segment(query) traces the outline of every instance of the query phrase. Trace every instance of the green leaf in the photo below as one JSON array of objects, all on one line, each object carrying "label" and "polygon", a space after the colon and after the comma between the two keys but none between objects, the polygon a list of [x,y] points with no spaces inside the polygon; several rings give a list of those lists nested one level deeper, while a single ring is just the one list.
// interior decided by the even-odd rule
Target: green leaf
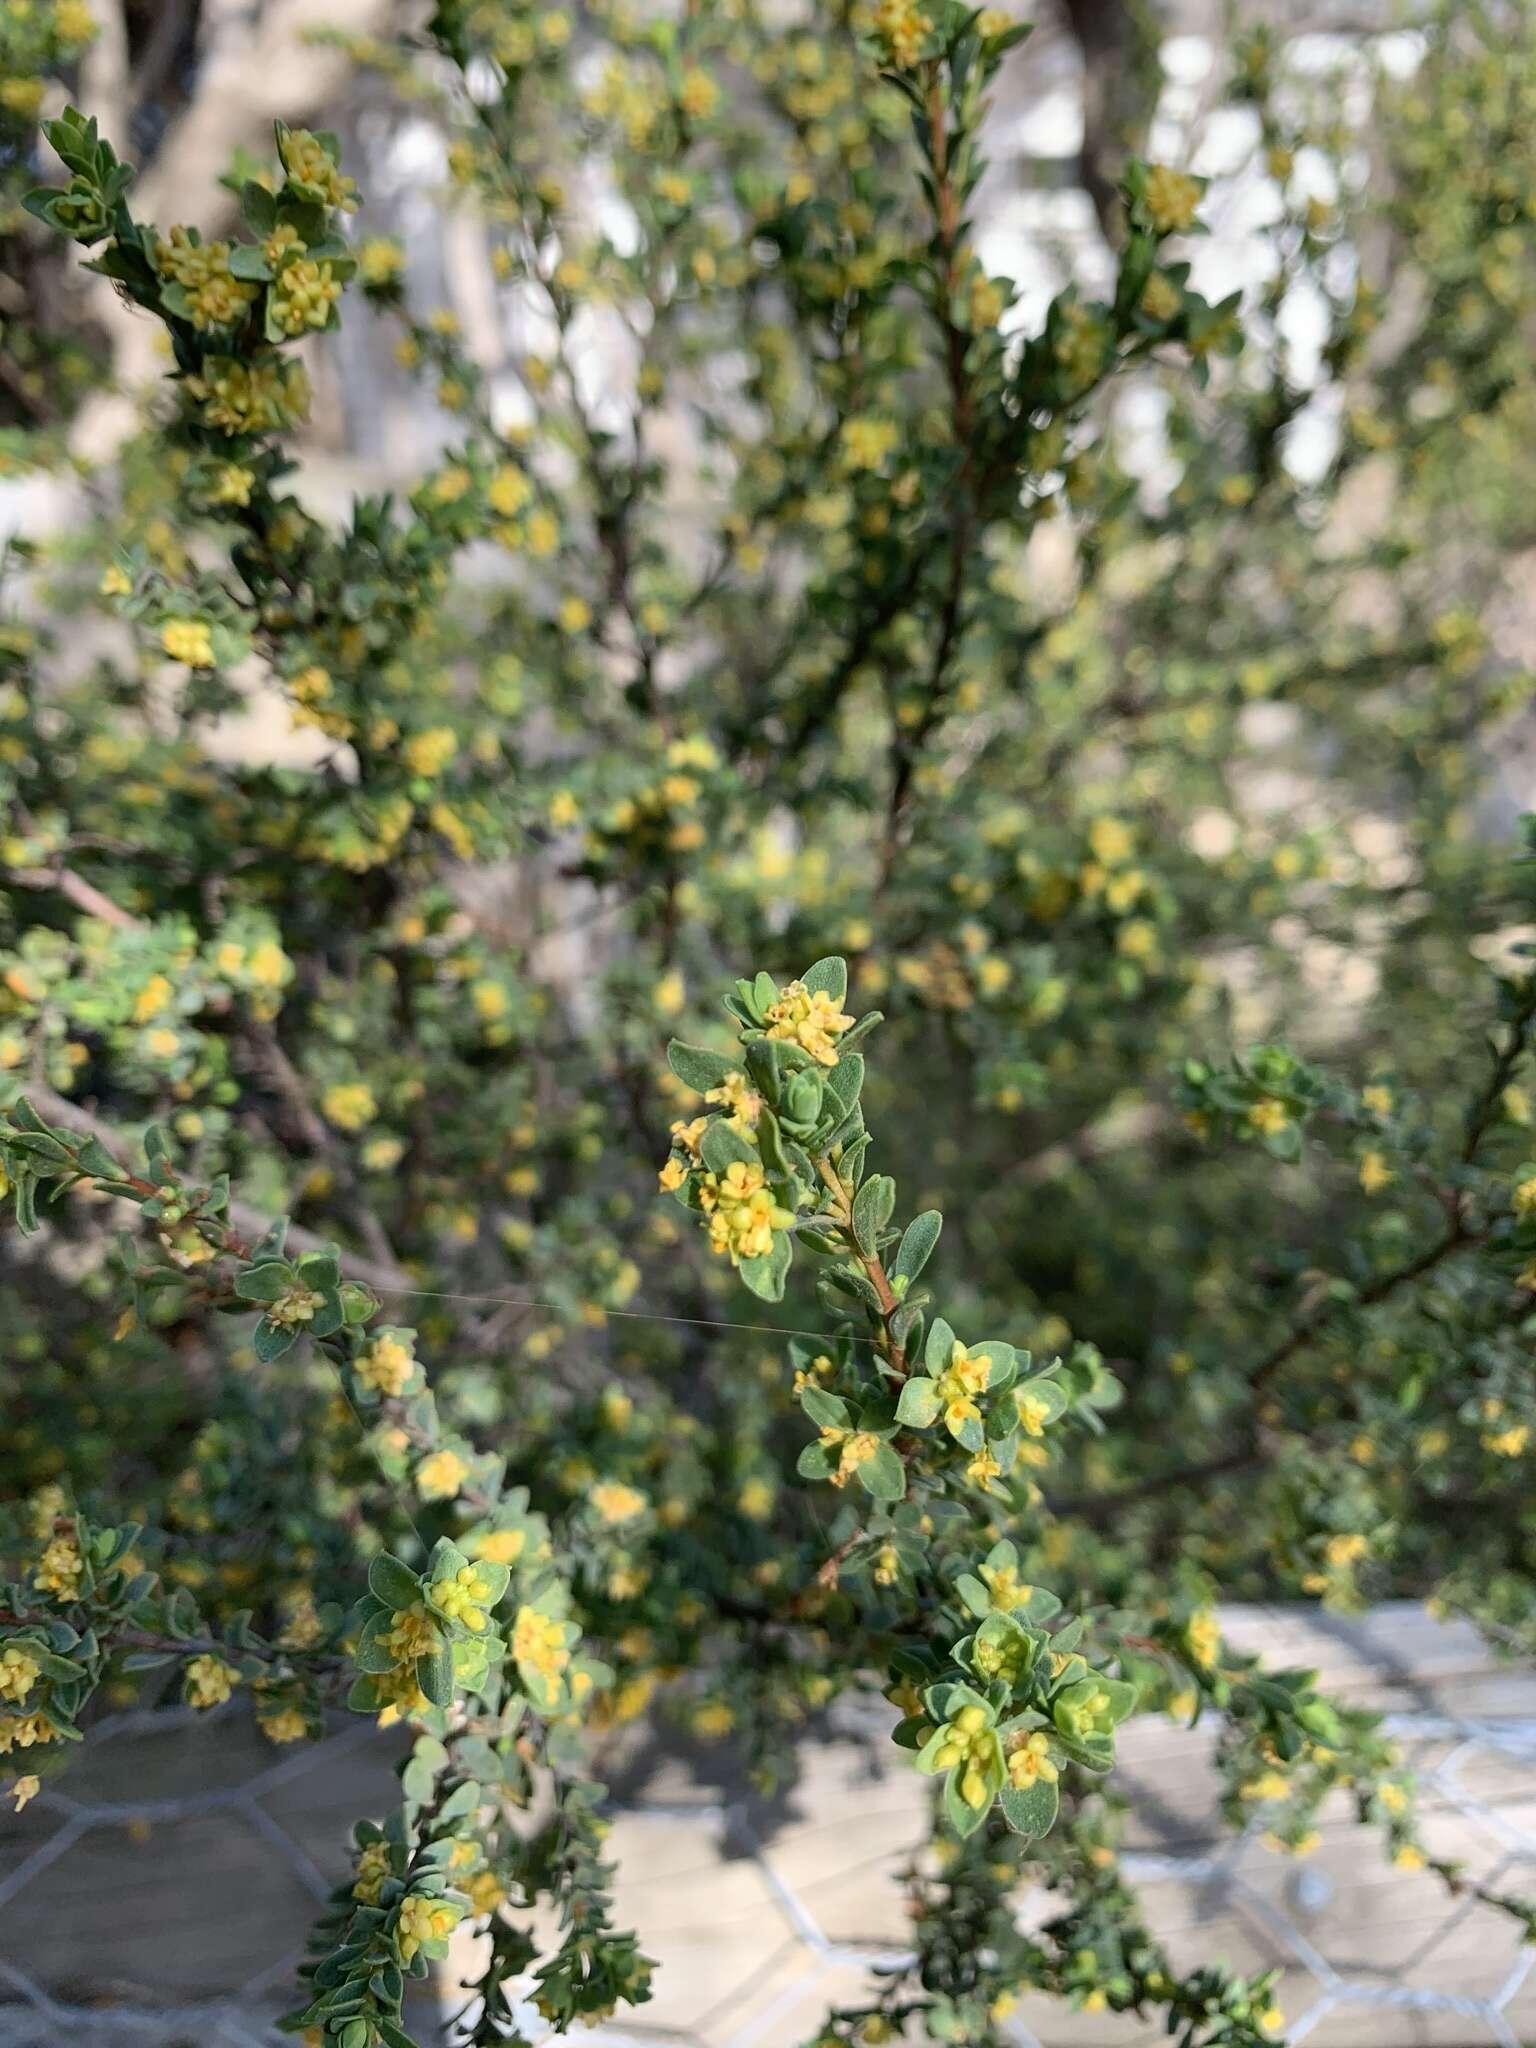
[{"label": "green leaf", "polygon": [[421,1598],[421,1587],[418,1575],[400,1559],[386,1552],[375,1557],[370,1564],[368,1574],[368,1589],[391,1610],[397,1612],[409,1608]]},{"label": "green leaf", "polygon": [[826,1092],[835,1104],[842,1117],[846,1118],[858,1101],[864,1077],[864,1062],[861,1056],[844,1052],[826,1075]]},{"label": "green leaf", "polygon": [[929,1331],[924,1352],[924,1363],[930,1372],[936,1375],[948,1368],[956,1335],[951,1326],[941,1317],[936,1317]]},{"label": "green leaf", "polygon": [[984,1822],[990,1807],[990,1801],[980,1807],[972,1807],[961,1796],[960,1787],[963,1771],[958,1767],[951,1771],[945,1782],[943,1796],[944,1815],[953,1831],[963,1838],[976,1831]]},{"label": "green leaf", "polygon": [[341,1328],[345,1319],[344,1307],[339,1292],[331,1292],[316,1310],[307,1327],[309,1336],[317,1339],[329,1336]]},{"label": "green leaf", "polygon": [[445,1709],[452,1704],[454,1692],[453,1664],[451,1652],[445,1644],[432,1653],[418,1658],[416,1662],[417,1680],[421,1690],[432,1704]]},{"label": "green leaf", "polygon": [[1033,1785],[1018,1790],[1006,1784],[1001,1794],[1001,1807],[1008,1826],[1015,1832],[1028,1837],[1039,1837],[1047,1834],[1055,1822],[1059,1809],[1059,1795],[1057,1784],[1038,1779]]},{"label": "green leaf", "polygon": [[785,1289],[785,1282],[792,1263],[791,1237],[787,1232],[775,1234],[770,1251],[764,1255],[743,1260],[738,1269],[745,1285],[757,1297],[769,1302],[781,1302]]},{"label": "green leaf", "polygon": [[234,1278],[234,1292],[243,1300],[258,1303],[271,1303],[277,1301],[294,1283],[293,1270],[284,1262],[270,1262],[243,1268]]},{"label": "green leaf", "polygon": [[938,1242],[943,1222],[941,1211],[927,1210],[914,1217],[906,1228],[891,1268],[892,1279],[904,1279],[910,1284],[922,1271]]},{"label": "green leaf", "polygon": [[895,1181],[887,1175],[872,1175],[859,1190],[853,1204],[852,1217],[854,1235],[861,1251],[869,1258],[878,1250],[879,1234],[889,1220],[895,1200]]},{"label": "green leaf", "polygon": [[857,1476],[865,1491],[875,1499],[886,1502],[897,1501],[904,1497],[906,1490],[906,1473],[901,1459],[889,1444],[881,1443],[870,1458],[857,1467]]},{"label": "green leaf", "polygon": [[741,1071],[742,1061],[740,1054],[732,1057],[673,1039],[668,1047],[667,1057],[670,1069],[686,1086],[702,1094],[719,1087],[728,1073]]},{"label": "green leaf", "polygon": [[[1022,1420],[1027,1406],[1037,1428],[1043,1429],[1047,1424],[1056,1420],[1065,1412],[1068,1402],[1066,1390],[1053,1378],[1035,1377],[1019,1382],[1012,1392]],[[1037,1430],[1029,1428],[1028,1433],[1034,1435]]]},{"label": "green leaf", "polygon": [[374,1614],[365,1625],[359,1636],[354,1661],[358,1670],[365,1673],[380,1675],[394,1669],[398,1660],[392,1651],[381,1646],[379,1640],[380,1636],[389,1632],[393,1625],[393,1614],[382,1615]]},{"label": "green leaf", "polygon": [[910,1379],[903,1385],[897,1407],[897,1418],[902,1423],[915,1428],[928,1428],[940,1413],[941,1399],[934,1379],[919,1376]]},{"label": "green leaf", "polygon": [[701,1141],[700,1152],[705,1167],[711,1172],[723,1175],[733,1162],[751,1166],[760,1164],[759,1156],[755,1149],[730,1128],[725,1119],[717,1119],[711,1122]]},{"label": "green leaf", "polygon": [[837,956],[827,956],[814,963],[801,978],[806,989],[811,994],[826,993],[840,1008],[845,999],[847,990],[847,969],[845,960]]},{"label": "green leaf", "polygon": [[264,1363],[271,1362],[284,1355],[297,1342],[297,1333],[295,1329],[274,1323],[265,1317],[257,1324],[253,1337],[253,1348],[258,1361]]},{"label": "green leaf", "polygon": [[850,1410],[842,1399],[816,1386],[807,1385],[801,1394],[800,1405],[809,1418],[820,1427],[846,1428],[850,1421]]},{"label": "green leaf", "polygon": [[229,270],[235,278],[248,282],[263,282],[271,279],[272,271],[261,248],[251,244],[237,244],[229,253]]}]

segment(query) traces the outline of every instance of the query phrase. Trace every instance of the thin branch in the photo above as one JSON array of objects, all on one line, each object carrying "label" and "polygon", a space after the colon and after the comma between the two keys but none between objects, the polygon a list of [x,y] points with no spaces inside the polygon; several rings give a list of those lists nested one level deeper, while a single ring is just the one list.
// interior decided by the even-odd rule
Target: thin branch
[{"label": "thin branch", "polygon": [[[131,1146],[123,1134],[90,1111],[45,1086],[30,1086],[27,1093],[35,1108],[45,1119],[97,1139],[123,1167],[124,1178],[138,1179],[124,1163]],[[379,1292],[397,1293],[410,1292],[412,1277],[397,1265],[359,1256],[349,1251],[346,1258],[350,1272]],[[232,1223],[247,1238],[258,1240],[269,1230],[272,1218],[238,1197],[231,1197],[227,1212]],[[287,1235],[288,1245],[299,1252],[316,1252],[332,1249],[330,1242],[300,1225],[290,1223]]]}]

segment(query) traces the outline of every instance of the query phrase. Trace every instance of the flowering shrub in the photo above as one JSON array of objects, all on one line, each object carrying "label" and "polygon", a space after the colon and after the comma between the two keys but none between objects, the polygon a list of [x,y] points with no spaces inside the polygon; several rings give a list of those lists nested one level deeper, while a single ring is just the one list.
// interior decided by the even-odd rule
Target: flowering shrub
[{"label": "flowering shrub", "polygon": [[[915,1958],[828,2019],[822,2040],[990,2039],[1021,1992],[1159,2015],[1191,2048],[1250,2048],[1281,2030],[1269,1978],[1173,1966],[1117,1872],[1116,1730],[1133,1715],[1216,1719],[1229,1818],[1305,1854],[1325,1798],[1342,1792],[1398,1865],[1473,1887],[1420,1841],[1411,1782],[1373,1721],[1223,1642],[1216,1598],[1427,1596],[1524,1652],[1536,1637],[1523,1467],[1533,1432],[1532,869],[1488,829],[1490,773],[1531,690],[1501,619],[1528,517],[1535,57],[1516,30],[1458,8],[1431,26],[1417,71],[1377,85],[1382,177],[1359,190],[1357,139],[1258,36],[1235,49],[1231,90],[1277,198],[1263,287],[1213,304],[1192,285],[1205,187],[1179,168],[1127,160],[1103,295],[1069,283],[1029,318],[976,241],[987,93],[1022,29],[1002,13],[898,0],[789,27],[747,5],[652,18],[443,0],[422,34],[350,54],[451,137],[446,166],[525,341],[489,366],[370,222],[334,135],[279,125],[271,158],[232,166],[217,233],[143,220],[112,142],[73,110],[46,127],[61,167],[3,225],[38,267],[61,238],[166,338],[170,377],[69,533],[12,551],[0,643],[0,1155],[5,1177],[0,1753],[15,1806],[40,1795],[96,1717],[139,1697],[250,1713],[273,1744],[305,1741],[346,1707],[401,1727],[400,1803],[357,1827],[352,1871],[321,1919],[293,2026],[339,2048],[403,2043],[403,1995],[468,1923],[486,1932],[469,2040],[508,2039],[524,1985],[557,2027],[645,1999],[651,1964],[609,1914],[599,1773],[612,1731],[648,1711],[738,1747],[767,1791],[840,1695],[876,1689],[935,1800],[932,1854],[913,1865]],[[407,495],[323,517],[300,457],[338,327],[375,321],[441,415],[446,449]],[[55,464],[91,350],[6,314],[7,464]],[[26,166],[46,84],[90,39],[83,8],[42,0],[8,24],[4,179]],[[1291,293],[1323,310],[1340,430],[1317,480],[1283,457],[1317,396],[1286,339]],[[1138,480],[1118,395],[1163,409],[1168,488]],[[230,745],[229,714],[257,707],[309,751]],[[1061,1914],[1026,1937],[1009,1904],[1026,1874],[1058,1891]],[[1387,462],[1391,488],[1362,540],[1339,511]],[[1454,140],[1470,104],[1492,141],[1473,162]],[[593,393],[595,337],[629,367]]]}]

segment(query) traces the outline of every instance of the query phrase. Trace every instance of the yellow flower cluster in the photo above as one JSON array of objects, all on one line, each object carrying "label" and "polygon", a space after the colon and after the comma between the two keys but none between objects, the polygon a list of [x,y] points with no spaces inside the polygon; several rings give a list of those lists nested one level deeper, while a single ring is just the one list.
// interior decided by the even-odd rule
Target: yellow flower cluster
[{"label": "yellow flower cluster", "polygon": [[601,1520],[610,1525],[615,1525],[631,1520],[644,1511],[647,1505],[646,1496],[637,1489],[617,1481],[603,1481],[592,1488],[590,1498]]},{"label": "yellow flower cluster", "polygon": [[365,1386],[390,1398],[398,1398],[409,1383],[416,1369],[417,1362],[411,1346],[396,1333],[381,1331],[355,1361],[356,1378]]},{"label": "yellow flower cluster", "polygon": [[854,1019],[840,1011],[836,1002],[824,991],[808,992],[802,982],[794,981],[780,991],[779,999],[767,1009],[769,1038],[797,1043],[820,1065],[830,1068],[836,1066],[838,1056],[834,1040],[853,1025]]},{"label": "yellow flower cluster", "polygon": [[223,241],[204,243],[193,241],[185,227],[172,227],[169,239],[157,241],[154,255],[155,269],[181,287],[187,296],[191,324],[200,331],[230,326],[243,317],[258,294],[258,286],[235,278],[230,271],[230,244]]},{"label": "yellow flower cluster", "polygon": [[200,1710],[210,1709],[228,1700],[239,1681],[239,1674],[219,1657],[211,1654],[202,1654],[192,1659],[187,1666],[185,1676],[185,1692],[189,1704]]},{"label": "yellow flower cluster", "polygon": [[986,1391],[990,1382],[992,1366],[988,1356],[972,1356],[965,1344],[956,1341],[952,1346],[949,1363],[937,1382],[944,1420],[951,1432],[957,1434],[969,1422],[981,1418],[975,1396]]},{"label": "yellow flower cluster", "polygon": [[[756,1128],[763,1106],[762,1097],[751,1088],[745,1076],[739,1072],[729,1072],[717,1088],[707,1091],[704,1101],[727,1108],[731,1113],[728,1119],[729,1128],[746,1133]],[[684,1126],[674,1126],[674,1135]]]},{"label": "yellow flower cluster", "polygon": [[931,29],[931,22],[914,0],[879,0],[874,17],[875,32],[896,68],[905,69],[914,64]]},{"label": "yellow flower cluster", "polygon": [[1196,178],[1160,165],[1151,168],[1147,176],[1144,201],[1147,215],[1155,229],[1161,233],[1184,232],[1193,225],[1202,195],[1202,187]]},{"label": "yellow flower cluster", "polygon": [[983,1564],[978,1568],[979,1576],[987,1587],[994,1607],[1000,1612],[1009,1613],[1026,1604],[1034,1591],[1033,1586],[1020,1580],[1014,1565],[990,1566]]},{"label": "yellow flower cluster", "polygon": [[231,435],[261,434],[296,424],[307,418],[310,401],[309,379],[302,365],[272,357],[248,364],[229,357],[207,357],[200,374],[187,379],[185,389],[200,402],[204,423]]},{"label": "yellow flower cluster", "polygon": [[331,263],[302,259],[288,265],[282,270],[271,298],[271,315],[287,335],[297,336],[309,329],[324,329],[341,297],[342,285],[335,277]]},{"label": "yellow flower cluster", "polygon": [[15,1748],[25,1749],[36,1745],[49,1743],[57,1738],[56,1729],[40,1714],[34,1714],[0,1720],[0,1755],[9,1754]]},{"label": "yellow flower cluster", "polygon": [[1220,1626],[1212,1612],[1202,1610],[1192,1616],[1186,1626],[1185,1635],[1192,1660],[1203,1669],[1214,1669],[1221,1645]]},{"label": "yellow flower cluster", "polygon": [[710,1248],[738,1265],[742,1259],[764,1256],[771,1250],[774,1232],[788,1230],[794,1222],[793,1214],[778,1204],[767,1185],[763,1167],[733,1160],[723,1176],[707,1174],[699,1188],[699,1199],[707,1217]]},{"label": "yellow flower cluster", "polygon": [[439,1639],[438,1630],[420,1603],[398,1613],[391,1628],[379,1636],[380,1644],[398,1667],[412,1668],[418,1658],[432,1654],[437,1647]]},{"label": "yellow flower cluster", "polygon": [[483,1633],[488,1626],[487,1606],[492,1597],[492,1584],[470,1564],[458,1569],[451,1578],[434,1582],[428,1589],[428,1601],[447,1619],[458,1623],[473,1633]]},{"label": "yellow flower cluster", "polygon": [[824,1449],[838,1451],[838,1467],[831,1477],[831,1483],[838,1488],[846,1486],[859,1468],[873,1458],[879,1446],[879,1439],[872,1433],[830,1426],[820,1429],[819,1440]]},{"label": "yellow flower cluster", "polygon": [[402,1960],[409,1962],[426,1942],[446,1939],[462,1916],[463,1908],[449,1902],[411,1895],[401,1903],[395,1940]]},{"label": "yellow flower cluster", "polygon": [[1040,1438],[1044,1432],[1044,1426],[1050,1414],[1050,1405],[1037,1395],[1031,1394],[1021,1388],[1015,1394],[1015,1406],[1021,1428],[1031,1437]]},{"label": "yellow flower cluster", "polygon": [[62,1601],[72,1600],[76,1596],[83,1571],[83,1561],[73,1538],[62,1536],[49,1541],[34,1576],[34,1581],[39,1590],[49,1592]]},{"label": "yellow flower cluster", "polygon": [[980,1706],[966,1706],[947,1724],[946,1739],[935,1754],[934,1762],[938,1770],[949,1770],[958,1765],[965,1765],[960,1784],[961,1797],[973,1808],[979,1808],[987,1802],[985,1767],[998,1738],[987,1725],[986,1713]]},{"label": "yellow flower cluster", "polygon": [[362,1849],[357,1860],[352,1895],[363,1904],[374,1905],[379,1902],[383,1885],[391,1873],[390,1851],[387,1843],[379,1841],[368,1843]]},{"label": "yellow flower cluster", "polygon": [[454,1451],[444,1449],[430,1454],[419,1465],[416,1476],[418,1492],[425,1501],[450,1499],[458,1494],[469,1474],[469,1467]]},{"label": "yellow flower cluster", "polygon": [[23,1647],[13,1644],[0,1651],[0,1700],[17,1703],[24,1699],[40,1674],[41,1666]]},{"label": "yellow flower cluster", "polygon": [[526,1664],[552,1682],[557,1680],[570,1662],[570,1653],[565,1644],[564,1630],[560,1623],[525,1605],[519,1609],[514,1624],[511,1642],[512,1655],[516,1662]]},{"label": "yellow flower cluster", "polygon": [[337,1084],[327,1089],[321,1098],[320,1106],[323,1114],[336,1128],[348,1132],[357,1132],[373,1121],[377,1113],[377,1103],[371,1090],[364,1082]]},{"label": "yellow flower cluster", "polygon": [[1025,1737],[1021,1743],[1009,1751],[1006,1758],[1006,1769],[1011,1786],[1018,1790],[1028,1789],[1037,1782],[1055,1783],[1059,1776],[1058,1768],[1049,1758],[1047,1737],[1039,1729]]},{"label": "yellow flower cluster", "polygon": [[280,1328],[297,1329],[311,1321],[322,1304],[323,1296],[316,1290],[295,1284],[286,1289],[266,1310],[267,1319]]},{"label": "yellow flower cluster", "polygon": [[297,1707],[285,1706],[258,1715],[258,1724],[266,1738],[276,1744],[283,1745],[304,1739],[309,1731],[303,1714]]},{"label": "yellow flower cluster", "polygon": [[306,130],[298,129],[287,132],[280,139],[279,153],[284,169],[294,184],[316,194],[325,205],[347,211],[355,211],[359,203],[355,181],[341,174],[333,158],[316,136]]},{"label": "yellow flower cluster", "polygon": [[161,646],[168,658],[192,668],[212,668],[215,656],[208,624],[199,621],[180,619],[167,622],[161,629]]}]

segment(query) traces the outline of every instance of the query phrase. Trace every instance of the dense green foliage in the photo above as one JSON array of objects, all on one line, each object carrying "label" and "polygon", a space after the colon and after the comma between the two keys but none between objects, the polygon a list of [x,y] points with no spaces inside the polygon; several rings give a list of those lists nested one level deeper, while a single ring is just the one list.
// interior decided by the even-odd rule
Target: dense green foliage
[{"label": "dense green foliage", "polygon": [[[1104,296],[1068,286],[1028,323],[973,246],[986,95],[1021,31],[947,0],[811,9],[797,30],[743,2],[678,19],[443,0],[423,34],[353,55],[450,131],[451,196],[485,225],[499,288],[527,310],[514,409],[445,313],[411,303],[400,249],[366,230],[334,136],[279,127],[272,161],[233,166],[218,233],[142,222],[112,143],[74,112],[51,124],[44,183],[30,125],[89,24],[42,0],[8,38],[3,228],[38,266],[67,241],[166,335],[168,376],[133,442],[75,483],[86,511],[66,536],[12,549],[0,645],[0,1154],[5,1174],[0,1750],[23,1803],[100,1713],[138,1697],[249,1702],[274,1743],[308,1739],[343,1705],[410,1726],[398,1811],[362,1824],[293,2023],[344,2048],[401,2043],[400,1998],[469,1918],[492,1933],[474,2041],[504,2040],[521,1983],[559,2025],[644,1998],[650,1965],[605,1909],[598,1774],[610,1732],[648,1711],[737,1746],[767,1789],[840,1694],[884,1691],[937,1800],[913,1963],[827,2022],[828,2041],[904,2026],[985,2043],[1022,1991],[1165,2014],[1188,2048],[1252,2048],[1280,2028],[1267,1980],[1172,1968],[1115,1871],[1114,1729],[1131,1714],[1218,1717],[1230,1817],[1304,1854],[1322,1801],[1342,1788],[1400,1866],[1423,1866],[1410,1782],[1372,1722],[1223,1644],[1216,1599],[1426,1597],[1531,1650],[1536,1164],[1530,1164],[1533,883],[1496,783],[1530,700],[1513,566],[1529,546],[1536,50],[1520,17],[1455,8],[1376,89],[1367,141],[1260,36],[1234,49],[1230,87],[1276,199],[1262,287],[1214,305],[1191,286],[1202,182],[1129,157]],[[343,319],[382,321],[445,418],[450,448],[407,496],[322,517],[302,466],[313,356]],[[0,339],[10,469],[61,471],[93,343],[11,322]],[[1026,1872],[1060,1889],[1061,1917],[1026,1938],[1007,1903]],[[1162,408],[1161,479],[1150,478],[1128,391]],[[1305,302],[1327,329],[1314,375],[1287,324]],[[228,714],[255,709],[282,744],[231,746]],[[594,336],[613,353],[612,390],[591,392]],[[553,1904],[562,1936],[540,1952],[530,1911]]]}]

